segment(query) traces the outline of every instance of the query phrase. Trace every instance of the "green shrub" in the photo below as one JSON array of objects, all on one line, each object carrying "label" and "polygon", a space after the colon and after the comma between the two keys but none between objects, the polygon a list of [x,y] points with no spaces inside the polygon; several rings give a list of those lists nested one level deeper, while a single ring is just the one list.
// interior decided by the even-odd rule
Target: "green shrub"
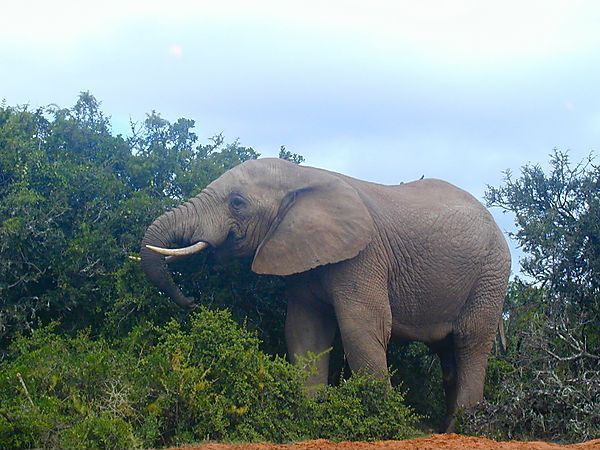
[{"label": "green shrub", "polygon": [[112,450],[140,448],[139,443],[134,435],[132,425],[120,417],[116,417],[104,412],[101,416],[87,416],[84,420],[60,433],[59,436],[59,447],[64,449],[77,450]]},{"label": "green shrub", "polygon": [[55,325],[36,330],[31,337],[19,337],[12,346],[7,359],[0,363],[0,448],[73,448],[108,449],[157,447],[206,440],[285,442],[309,438],[360,439],[404,438],[415,434],[414,425],[416,417],[405,404],[400,389],[391,389],[386,381],[355,376],[337,388],[326,387],[311,399],[303,395],[302,384],[305,374],[279,357],[271,357],[259,350],[260,341],[255,334],[236,324],[228,311],[213,311],[200,307],[184,325],[172,321],[166,325],[139,327],[125,338],[111,343],[102,338],[92,339],[88,333],[80,333],[74,337],[58,336]]},{"label": "green shrub", "polygon": [[315,436],[335,440],[355,440],[365,441],[397,439],[405,439],[415,436],[414,425],[419,418],[404,402],[404,396],[399,388],[390,388],[386,381],[360,375],[356,375],[336,387],[328,386],[320,390],[314,398],[310,408],[313,420],[313,428]]},{"label": "green shrub", "polygon": [[444,425],[446,411],[445,398],[442,383],[442,374],[438,357],[425,344],[418,342],[413,342],[406,344],[401,344],[392,342],[388,351],[388,363],[391,369],[392,377],[392,384],[401,384],[406,390],[406,401],[422,418],[423,426],[431,429],[439,429]]},{"label": "green shrub", "polygon": [[[157,343],[146,354],[132,375],[136,382],[135,402],[144,406],[149,418],[156,418],[160,428],[160,434],[164,440],[186,441],[193,440],[273,440],[280,441],[298,438],[299,433],[295,418],[297,411],[302,409],[306,400],[301,392],[302,374],[280,358],[272,358],[260,351],[258,337],[235,324],[228,311],[216,311],[200,308],[191,319],[188,328],[172,322],[158,330]],[[144,346],[143,339],[134,346]]]},{"label": "green shrub", "polygon": [[537,372],[532,380],[513,370],[512,375],[506,377],[500,384],[503,394],[495,399],[484,401],[475,408],[462,414],[459,421],[461,431],[468,434],[483,435],[496,439],[505,440],[510,439],[526,440],[539,439],[562,442],[579,442],[600,437],[600,379],[598,372],[589,374],[585,377],[569,379],[563,379],[554,371]]},{"label": "green shrub", "polygon": [[131,364],[129,357],[118,352],[101,339],[93,340],[84,332],[71,339],[54,333],[55,324],[35,331],[30,338],[19,338],[14,343],[8,360],[0,366],[0,447],[7,448],[74,448],[61,445],[62,440],[74,441],[85,435],[87,448],[129,448],[134,441],[132,432],[122,427],[125,422],[117,424],[120,414],[132,416],[131,411],[118,411],[119,403],[112,394],[115,386],[123,383],[123,375]]}]

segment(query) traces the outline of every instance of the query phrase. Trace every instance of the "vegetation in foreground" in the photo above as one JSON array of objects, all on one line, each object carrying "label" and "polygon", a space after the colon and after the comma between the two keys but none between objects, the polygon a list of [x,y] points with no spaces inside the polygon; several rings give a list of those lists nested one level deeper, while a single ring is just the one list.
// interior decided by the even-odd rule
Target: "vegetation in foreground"
[{"label": "vegetation in foreground", "polygon": [[[339,439],[380,439],[413,435],[417,412],[434,428],[444,415],[438,363],[426,347],[418,344],[390,349],[395,385],[400,379],[406,389],[406,404],[401,390],[386,391],[377,381],[356,377],[344,381],[344,362],[339,347],[333,349],[331,379],[337,383],[310,400],[303,396],[299,386],[303,375],[277,355],[284,355],[283,329],[285,305],[279,278],[252,275],[244,261],[215,269],[201,256],[173,268],[184,276],[178,282],[208,308],[188,316],[147,284],[135,260],[142,234],[149,223],[162,212],[194,194],[231,167],[259,155],[255,150],[216,136],[200,145],[191,119],[180,119],[172,124],[153,111],[141,124],[132,124],[131,137],[115,136],[95,97],[83,92],[72,109],[0,106],[0,448],[124,448],[167,445],[208,439],[285,441],[315,437]],[[526,165],[517,179],[508,171],[503,186],[487,188],[487,204],[515,214],[516,238],[527,256],[521,261],[523,277],[512,280],[505,308],[506,349],[499,341],[489,365],[485,401],[478,409],[462,416],[462,431],[500,438],[575,441],[600,437],[600,170],[593,158],[573,166],[566,153],[554,151],[548,173],[536,165]],[[303,159],[282,147],[280,157],[301,163]]]},{"label": "vegetation in foreground", "polygon": [[35,330],[31,337],[18,337],[10,348],[9,362],[3,364],[0,384],[0,448],[90,448],[107,449],[156,447],[207,440],[284,442],[318,438],[363,440],[404,439],[418,435],[415,425],[418,418],[404,402],[404,396],[398,388],[390,389],[387,382],[364,377],[353,377],[339,386],[324,388],[313,397],[305,396],[302,389],[303,372],[280,357],[270,357],[260,350],[257,335],[237,325],[228,311],[213,311],[201,306],[184,326],[173,320],[163,326],[138,327],[126,337],[110,344],[105,338],[91,339],[88,332],[80,332],[74,337],[60,336],[53,325]]}]

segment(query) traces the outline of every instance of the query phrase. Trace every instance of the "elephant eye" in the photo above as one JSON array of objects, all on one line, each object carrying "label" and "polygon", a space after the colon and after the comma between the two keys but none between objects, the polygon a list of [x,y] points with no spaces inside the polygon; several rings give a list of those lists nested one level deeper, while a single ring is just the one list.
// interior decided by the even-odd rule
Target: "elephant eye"
[{"label": "elephant eye", "polygon": [[246,202],[242,197],[238,196],[233,196],[230,200],[230,204],[233,209],[237,211],[238,211],[246,207],[247,203]]}]

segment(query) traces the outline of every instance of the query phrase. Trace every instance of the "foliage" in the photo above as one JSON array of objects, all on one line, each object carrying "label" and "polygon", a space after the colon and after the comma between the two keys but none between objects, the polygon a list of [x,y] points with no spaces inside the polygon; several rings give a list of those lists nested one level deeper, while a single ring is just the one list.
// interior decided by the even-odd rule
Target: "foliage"
[{"label": "foliage", "polygon": [[[182,118],[171,124],[154,111],[140,124],[132,123],[130,137],[114,136],[97,100],[90,93],[82,93],[72,109],[0,106],[0,354],[0,448],[144,448],[210,439],[287,441],[313,437],[344,438],[342,432],[331,425],[344,417],[356,437],[369,438],[411,435],[415,419],[398,389],[390,389],[386,382],[359,378],[344,382],[339,391],[329,388],[315,398],[307,398],[301,389],[304,373],[288,364],[281,356],[267,356],[259,347],[281,355],[284,351],[282,282],[276,277],[258,277],[250,272],[246,260],[219,267],[211,267],[203,255],[173,265],[175,276],[185,291],[198,293],[197,302],[214,309],[225,308],[232,312],[212,311],[203,307],[188,316],[148,284],[135,259],[143,233],[150,222],[167,209],[198,192],[227,169],[259,155],[253,149],[215,135],[207,144],[199,144],[193,121]],[[298,164],[305,158],[282,147],[279,156]],[[232,319],[246,324],[242,329]],[[361,425],[368,416],[369,426]]]},{"label": "foliage", "polygon": [[290,152],[292,151],[287,150],[285,146],[281,146],[280,149],[279,156],[277,156],[281,159],[287,160],[293,162],[297,164],[302,164],[305,160],[305,158],[301,155],[294,153]]},{"label": "foliage", "polygon": [[547,305],[559,312],[564,309],[597,318],[600,311],[599,295],[600,291],[600,167],[595,165],[592,157],[574,166],[569,162],[568,153],[555,150],[551,157],[551,172],[547,175],[539,165],[527,165],[523,167],[521,178],[514,180],[511,171],[505,171],[505,185],[499,188],[489,187],[486,196],[489,206],[497,206],[514,213],[517,232],[512,235],[527,254],[521,261],[522,272],[547,289]]},{"label": "foliage", "polygon": [[164,325],[136,329],[124,339],[111,344],[103,338],[93,340],[85,331],[72,338],[58,334],[56,325],[36,330],[30,338],[20,337],[12,344],[9,359],[0,364],[0,448],[87,448],[110,449],[162,446],[207,440],[257,441],[266,440],[281,442],[308,438],[355,439],[405,438],[415,435],[414,424],[417,417],[404,405],[401,390],[390,388],[385,380],[354,377],[337,388],[328,387],[311,399],[304,395],[301,387],[304,374],[281,358],[268,356],[259,350],[259,341],[255,334],[237,325],[228,311],[213,311],[200,307],[185,326],[173,321]]},{"label": "foliage", "polygon": [[575,346],[579,345],[574,330],[566,327],[563,318],[554,318],[548,314],[544,304],[547,295],[544,290],[531,285],[517,278],[511,283],[506,303],[506,327],[509,343],[506,354],[493,356],[489,363],[486,384],[485,400],[472,411],[465,412],[462,418],[462,430],[474,434],[484,434],[497,439],[539,439],[568,442],[576,442],[600,437],[600,369],[592,353],[589,357],[580,356],[579,352],[571,356],[556,354],[569,350],[564,341]]},{"label": "foliage", "polygon": [[474,434],[483,434],[496,439],[504,439],[564,441],[582,441],[600,437],[600,392],[597,375],[586,378],[567,378],[559,376],[556,371],[536,371],[531,379],[523,373],[515,373],[502,380],[503,395],[494,401],[486,400],[471,411],[464,412],[462,430]]},{"label": "foliage", "polygon": [[392,381],[394,385],[401,385],[407,390],[406,401],[424,420],[428,427],[438,430],[443,427],[446,413],[445,399],[442,384],[442,374],[438,357],[424,343],[413,342],[409,344],[400,345],[393,342],[388,351],[388,361],[392,375]]},{"label": "foliage", "polygon": [[404,395],[398,387],[391,389],[385,381],[359,375],[354,375],[348,380],[335,387],[328,386],[319,391],[311,404],[310,410],[313,421],[311,429],[316,437],[324,437],[335,440],[375,441],[373,440],[407,439],[416,435],[414,426],[419,417],[409,408],[404,403]]},{"label": "foliage", "polygon": [[92,341],[85,332],[71,339],[56,334],[56,324],[36,330],[30,338],[19,338],[12,344],[10,363],[5,361],[1,366],[0,391],[0,448],[75,448],[70,445],[79,441],[88,448],[123,448],[134,445],[136,441],[130,425],[122,419],[132,413],[131,406],[123,401],[123,394],[128,388],[120,376],[132,365],[129,355],[120,353],[109,347],[105,340]]},{"label": "foliage", "polygon": [[[198,144],[193,120],[181,119],[172,124],[153,111],[141,125],[132,124],[132,137],[114,136],[97,100],[90,93],[82,93],[73,108],[63,109],[53,106],[32,111],[25,107],[0,106],[0,356],[15,334],[58,319],[65,330],[74,331],[89,327],[96,333],[102,332],[108,336],[124,335],[136,325],[149,321],[162,323],[170,317],[184,318],[184,312],[149,286],[136,263],[127,257],[137,254],[143,233],[151,221],[167,209],[200,190],[225,171],[241,162],[259,156],[252,148],[241,146],[238,141],[226,145],[221,135],[213,137],[208,144]],[[245,271],[239,265],[226,269],[230,278],[214,272],[184,283],[188,290],[200,290],[194,283],[202,282],[204,299],[220,305],[232,305],[241,298],[248,299],[235,307],[235,315],[260,331],[282,321],[283,308],[279,299],[280,284],[249,275],[235,276]],[[266,336],[266,344],[283,353],[281,342]],[[249,303],[256,299],[258,307]]]},{"label": "foliage", "polygon": [[[412,434],[416,416],[405,406],[402,391],[360,376],[344,380],[344,359],[339,346],[333,350],[332,377],[340,384],[307,399],[300,390],[302,375],[278,356],[285,352],[283,325],[285,312],[281,279],[253,275],[246,260],[214,268],[202,254],[172,266],[178,283],[201,304],[214,309],[228,308],[230,313],[201,310],[190,317],[148,284],[135,258],[145,229],[162,212],[195,194],[229,168],[259,156],[255,150],[217,135],[202,144],[194,130],[194,121],[181,118],[172,123],[153,111],[140,123],[132,123],[130,137],[115,135],[96,98],[84,91],[72,108],[0,107],[0,448],[136,448],[207,439],[285,441],[313,437],[368,439],[402,437]],[[525,251],[521,277],[512,280],[505,305],[504,323],[509,342],[507,352],[491,356],[485,390],[486,400],[474,412],[463,415],[463,430],[500,437],[549,439],[573,441],[600,436],[600,275],[600,170],[593,157],[573,166],[566,153],[554,151],[548,174],[538,165],[526,165],[517,179],[507,170],[504,185],[487,190],[487,204],[514,213],[517,230],[512,236]],[[406,400],[435,426],[444,413],[437,359],[422,345],[412,345],[390,348],[393,382],[407,388]],[[300,164],[305,158],[281,146],[279,157]],[[231,319],[246,326],[242,330]]]},{"label": "foliage", "polygon": [[499,206],[515,214],[517,231],[513,236],[527,253],[522,262],[522,272],[530,278],[525,280],[517,278],[511,283],[505,306],[505,326],[509,340],[508,353],[492,359],[488,372],[487,399],[477,410],[465,416],[463,427],[470,432],[484,432],[495,437],[528,438],[574,441],[600,437],[600,245],[598,239],[600,231],[600,170],[592,157],[572,167],[567,153],[555,151],[550,160],[551,171],[548,175],[538,166],[526,165],[517,180],[507,171],[504,186],[489,189],[486,196],[490,206]]}]

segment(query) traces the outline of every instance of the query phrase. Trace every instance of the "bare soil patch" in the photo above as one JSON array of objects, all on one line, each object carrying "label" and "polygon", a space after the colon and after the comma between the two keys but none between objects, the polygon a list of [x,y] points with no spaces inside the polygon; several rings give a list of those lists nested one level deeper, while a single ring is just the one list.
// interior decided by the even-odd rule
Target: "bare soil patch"
[{"label": "bare soil patch", "polygon": [[232,444],[210,443],[194,446],[188,446],[173,450],[461,450],[465,449],[484,450],[589,450],[600,450],[600,439],[572,445],[561,445],[543,442],[523,442],[517,441],[499,442],[484,438],[464,436],[453,434],[438,434],[430,436],[411,440],[401,441],[356,442],[333,442],[325,440],[315,440],[289,444],[256,443],[250,444]]}]

